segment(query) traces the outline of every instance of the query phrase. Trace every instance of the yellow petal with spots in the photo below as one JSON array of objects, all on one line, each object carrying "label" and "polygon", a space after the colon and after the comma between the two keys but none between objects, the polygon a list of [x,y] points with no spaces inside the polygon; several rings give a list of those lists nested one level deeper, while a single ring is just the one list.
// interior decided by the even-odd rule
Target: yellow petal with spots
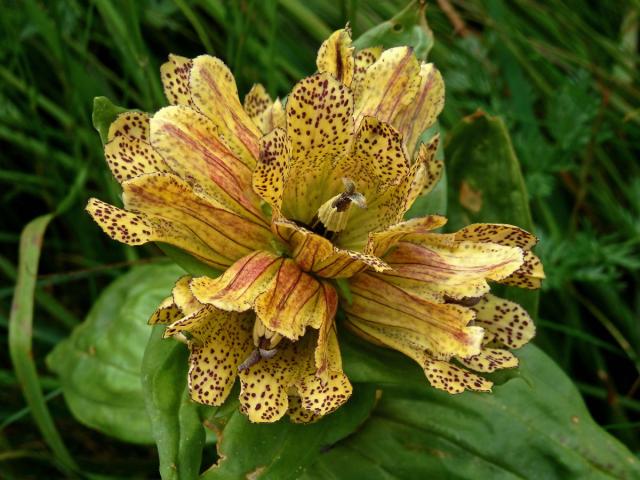
[{"label": "yellow petal with spots", "polygon": [[203,305],[202,307],[189,313],[173,323],[166,328],[163,334],[163,338],[169,338],[177,335],[181,333],[188,333],[189,341],[202,346],[207,339],[209,334],[210,324],[212,317],[218,314],[214,306],[208,305]]},{"label": "yellow petal with spots", "polygon": [[197,300],[191,291],[190,286],[190,282],[192,278],[190,275],[186,275],[179,278],[172,291],[172,296],[173,302],[185,316],[203,308],[203,304]]},{"label": "yellow petal with spots", "polygon": [[472,308],[477,312],[476,320],[476,324],[483,327],[490,333],[495,335],[494,341],[509,348],[514,349],[522,347],[532,339],[535,335],[535,326],[529,314],[519,305],[513,302],[489,294],[481,299],[479,303]]},{"label": "yellow petal with spots", "polygon": [[254,309],[256,315],[267,328],[291,340],[296,340],[304,334],[309,326],[318,329],[325,324],[331,324],[336,313],[338,300],[336,292],[330,284],[318,280],[301,270],[293,260],[286,259],[281,262],[272,282],[266,290],[256,298]]},{"label": "yellow petal with spots", "polygon": [[519,247],[525,250],[529,250],[536,244],[538,240],[536,236],[516,226],[504,224],[480,223],[475,223],[467,226],[456,232],[455,238],[459,240],[467,240],[485,243],[496,243],[504,245]]},{"label": "yellow petal with spots", "polygon": [[369,337],[391,348],[398,350],[414,360],[422,367],[429,382],[434,387],[452,394],[461,393],[466,390],[481,391],[490,391],[493,383],[467,370],[452,364],[445,360],[434,358],[418,344],[409,343],[400,337],[396,331],[388,327],[362,322],[353,322],[348,326],[357,334],[365,338]]},{"label": "yellow petal with spots", "polygon": [[303,270],[312,272],[322,277],[329,278],[348,278],[368,268],[372,268],[376,271],[383,271],[389,268],[381,259],[371,254],[341,249],[335,246],[328,239],[307,230],[286,219],[281,218],[274,221],[272,225],[273,232],[284,244],[288,245],[292,257]]},{"label": "yellow petal with spots", "polygon": [[237,214],[218,207],[192,190],[191,186],[176,176],[164,174],[150,174],[135,178],[123,183],[123,201],[128,210],[144,213],[162,218],[172,223],[183,225],[216,252],[228,259],[228,265],[251,252],[269,246],[271,241],[270,231],[266,226],[254,223]]},{"label": "yellow petal with spots", "polygon": [[475,371],[485,373],[490,373],[501,369],[516,368],[519,363],[517,357],[507,350],[494,348],[483,348],[479,355],[467,358],[459,358],[458,361],[465,366]]},{"label": "yellow petal with spots", "polygon": [[313,333],[296,342],[286,342],[272,358],[264,358],[239,374],[241,382],[240,409],[253,422],[274,422],[283,416],[289,409],[289,398],[299,396],[302,409],[314,415],[324,415],[336,409],[348,399],[353,391],[351,385],[340,369],[328,369],[326,382],[315,375],[314,352],[318,334]]},{"label": "yellow petal with spots", "polygon": [[202,327],[203,342],[189,342],[190,351],[188,381],[191,398],[198,403],[217,406],[223,404],[233,387],[239,366],[253,349],[252,335],[253,315],[246,313],[229,312],[217,310],[208,317],[206,325]]},{"label": "yellow petal with spots", "polygon": [[170,244],[183,250],[203,262],[217,268],[224,268],[231,263],[229,259],[212,248],[200,238],[186,225],[153,215],[149,215],[142,213],[133,213],[108,204],[94,198],[89,200],[86,209],[93,219],[109,237],[117,241],[134,246],[156,241]]},{"label": "yellow petal with spots", "polygon": [[109,142],[105,144],[104,149],[105,157],[108,165],[114,176],[119,183],[143,174],[161,172],[169,173],[171,170],[160,154],[155,151],[149,143],[138,138],[131,137],[127,135],[120,135],[115,137]]},{"label": "yellow petal with spots", "polygon": [[263,113],[261,118],[262,122],[260,127],[263,134],[266,134],[270,132],[275,128],[286,129],[286,121],[285,110],[280,99],[276,99],[270,107]]},{"label": "yellow petal with spots", "polygon": [[192,109],[182,106],[172,106],[159,110],[151,120],[151,143],[175,173],[227,209],[258,223],[266,225],[266,220],[259,207],[259,199],[249,187],[251,183],[252,171],[221,139],[219,130],[211,120]]},{"label": "yellow petal with spots", "polygon": [[288,406],[287,413],[291,422],[293,423],[304,424],[313,423],[320,419],[322,415],[317,415],[303,408],[301,398],[297,395],[290,395],[288,401]]},{"label": "yellow petal with spots", "polygon": [[445,217],[437,215],[430,215],[430,216],[414,218],[397,224],[390,227],[383,231],[372,233],[369,238],[370,250],[379,257],[383,257],[392,246],[403,240],[408,240],[413,236],[428,233],[445,225],[447,221]]},{"label": "yellow petal with spots", "polygon": [[126,136],[146,142],[150,142],[149,125],[149,116],[147,113],[136,111],[129,111],[119,114],[117,117],[110,125],[108,133],[108,142],[112,141],[115,137]]},{"label": "yellow petal with spots", "polygon": [[422,146],[417,160],[408,170],[407,174],[401,178],[398,184],[387,188],[381,193],[367,199],[367,210],[354,210],[345,230],[341,233],[335,241],[340,247],[351,250],[362,250],[367,243],[371,233],[381,231],[401,221],[404,214],[409,208],[419,193],[426,191],[434,185],[441,172],[442,164],[434,159],[438,143],[438,137],[434,137],[428,144]]},{"label": "yellow petal with spots", "polygon": [[466,357],[479,354],[483,333],[482,327],[468,326],[475,316],[473,311],[458,305],[442,304],[433,303],[400,289],[388,281],[386,274],[371,274],[364,272],[350,279],[349,284],[352,295],[352,303],[343,306],[350,321],[356,324],[362,330],[383,330],[387,336],[394,338],[397,345],[404,345],[408,348],[419,348],[439,358],[446,359],[454,355]]},{"label": "yellow petal with spots", "polygon": [[380,57],[383,49],[379,47],[371,47],[357,51],[354,57],[354,74],[351,86],[355,99],[361,97],[362,81],[365,77],[367,69]]},{"label": "yellow petal with spots", "polygon": [[193,104],[189,84],[189,79],[190,73],[193,63],[191,59],[171,54],[168,61],[161,66],[160,70],[163,87],[165,95],[170,104],[192,106]]},{"label": "yellow petal with spots", "polygon": [[327,200],[343,190],[342,180],[334,177],[332,167],[347,152],[353,131],[353,102],[350,90],[328,73],[322,73],[305,78],[296,85],[289,96],[286,105],[287,134],[291,143],[291,156],[283,203],[283,213],[287,218],[309,224],[321,205]]},{"label": "yellow petal with spots", "polygon": [[266,91],[263,85],[259,84],[254,84],[249,92],[245,96],[243,104],[244,110],[258,128],[260,128],[262,124],[262,116],[273,103],[270,96]]},{"label": "yellow petal with spots", "polygon": [[253,170],[258,154],[258,140],[260,136],[260,131],[243,108],[238,97],[237,87],[232,74],[228,68],[220,59],[206,55],[194,58],[190,78],[190,85],[191,93],[195,106],[215,124],[227,144],[245,163],[249,167]]},{"label": "yellow petal with spots", "polygon": [[524,251],[524,261],[521,268],[508,277],[499,281],[501,283],[522,288],[532,289],[536,289],[540,288],[542,281],[545,277],[543,266],[539,258],[530,251]]},{"label": "yellow petal with spots", "polygon": [[190,283],[191,291],[200,302],[213,305],[224,310],[245,311],[253,308],[256,298],[267,289],[283,262],[283,258],[269,252],[257,251],[243,257],[226,270],[220,277],[214,279],[207,277],[194,278]]},{"label": "yellow petal with spots", "polygon": [[381,121],[391,123],[395,116],[414,99],[420,85],[420,67],[419,63],[410,47],[396,47],[384,51],[376,61],[366,71],[358,91],[359,95],[356,99],[354,114],[356,118],[356,125],[360,124],[359,119],[365,116],[372,116]]},{"label": "yellow petal with spots", "polygon": [[351,33],[349,29],[342,29],[333,33],[328,39],[324,41],[319,50],[316,61],[318,72],[323,73],[327,72],[331,74],[338,80],[347,86],[351,85],[354,73],[354,60],[353,53],[354,49],[351,44]]},{"label": "yellow petal with spots", "polygon": [[290,147],[289,140],[284,130],[277,128],[272,131],[260,139],[260,154],[259,161],[253,174],[252,183],[254,191],[277,211],[281,208],[285,182],[287,176],[290,152]]},{"label": "yellow petal with spots", "polygon": [[171,296],[164,299],[151,316],[148,321],[148,325],[153,325],[162,324],[166,325],[172,323],[182,317],[183,315],[179,308],[175,304],[172,296]]},{"label": "yellow petal with spots", "polygon": [[511,247],[495,244],[486,244],[464,241],[448,246],[428,241],[432,239],[438,240],[439,234],[425,234],[411,240],[420,243],[399,242],[383,259],[392,268],[384,274],[387,281],[407,291],[431,301],[440,302],[478,298],[489,292],[490,288],[486,280],[502,280],[522,266],[522,250],[516,247]]},{"label": "yellow petal with spots", "polygon": [[445,89],[444,82],[440,73],[432,64],[422,64],[419,72],[420,82],[419,87],[414,99],[403,108],[395,117],[392,122],[401,134],[404,144],[409,154],[412,159],[420,136],[435,123],[444,106],[444,99]]}]

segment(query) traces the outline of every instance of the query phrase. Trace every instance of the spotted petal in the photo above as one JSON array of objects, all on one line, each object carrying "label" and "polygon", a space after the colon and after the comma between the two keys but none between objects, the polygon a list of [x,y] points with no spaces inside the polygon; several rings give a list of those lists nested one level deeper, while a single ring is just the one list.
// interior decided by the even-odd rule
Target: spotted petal
[{"label": "spotted petal", "polygon": [[388,281],[385,274],[376,274],[362,273],[350,279],[349,283],[353,299],[351,303],[343,306],[350,322],[354,323],[356,327],[376,337],[383,335],[394,340],[392,347],[404,352],[400,347],[410,349],[418,349],[429,352],[434,357],[447,359],[454,355],[465,357],[479,354],[484,329],[467,325],[476,317],[473,311],[458,305],[432,303],[399,288]]},{"label": "spotted petal", "polygon": [[259,199],[250,188],[252,173],[251,168],[229,148],[221,138],[219,129],[214,122],[191,108],[180,106],[173,106],[162,109],[154,115],[151,121],[151,143],[175,173],[226,208],[258,223],[266,225],[266,221],[259,207]]},{"label": "spotted petal", "polygon": [[281,208],[285,182],[287,177],[291,147],[285,131],[281,129],[277,128],[272,131],[260,139],[260,158],[253,175],[252,183],[254,191],[264,200],[272,206],[274,210],[279,211]]},{"label": "spotted petal", "polygon": [[353,53],[354,49],[351,44],[351,33],[349,29],[342,29],[335,32],[326,40],[322,44],[318,52],[316,63],[318,68],[318,72],[322,73],[326,72],[331,74],[338,80],[348,87],[351,84],[354,73],[354,60]]},{"label": "spotted petal", "polygon": [[287,134],[291,143],[291,156],[288,175],[284,190],[283,213],[287,218],[309,224],[320,206],[327,200],[342,190],[342,180],[331,175],[333,166],[347,152],[353,131],[353,102],[350,90],[328,73],[322,73],[305,78],[294,87],[288,98],[286,107]]},{"label": "spotted petal", "polygon": [[193,101],[191,97],[189,82],[190,73],[193,63],[191,59],[171,54],[168,61],[162,65],[160,69],[163,88],[168,101],[173,105],[180,105],[193,106]]},{"label": "spotted petal", "polygon": [[473,308],[477,313],[476,320],[476,324],[485,328],[487,332],[494,335],[494,342],[512,349],[520,348],[530,341],[535,335],[535,326],[529,314],[519,305],[513,302],[489,294],[482,298]]}]

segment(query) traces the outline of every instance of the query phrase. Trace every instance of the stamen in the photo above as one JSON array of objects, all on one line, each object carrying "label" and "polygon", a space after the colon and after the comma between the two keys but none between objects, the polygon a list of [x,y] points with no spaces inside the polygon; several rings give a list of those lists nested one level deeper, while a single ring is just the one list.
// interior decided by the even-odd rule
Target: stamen
[{"label": "stamen", "polygon": [[356,191],[356,186],[354,182],[347,178],[343,178],[345,189],[343,192],[331,198],[320,207],[316,216],[313,221],[311,226],[313,231],[330,239],[346,227],[349,217],[349,209],[353,203],[360,208],[366,208],[366,198],[360,193]]}]

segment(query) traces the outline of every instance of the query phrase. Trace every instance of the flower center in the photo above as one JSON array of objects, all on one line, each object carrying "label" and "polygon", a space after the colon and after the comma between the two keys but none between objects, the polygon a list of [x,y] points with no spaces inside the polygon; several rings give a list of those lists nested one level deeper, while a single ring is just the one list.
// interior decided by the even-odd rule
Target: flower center
[{"label": "flower center", "polygon": [[343,178],[343,182],[345,188],[343,192],[331,198],[321,206],[311,223],[311,230],[318,234],[330,239],[334,238],[336,234],[344,230],[348,222],[351,204],[354,204],[360,208],[366,208],[366,199],[363,194],[356,191],[356,186],[354,182],[347,178]]}]

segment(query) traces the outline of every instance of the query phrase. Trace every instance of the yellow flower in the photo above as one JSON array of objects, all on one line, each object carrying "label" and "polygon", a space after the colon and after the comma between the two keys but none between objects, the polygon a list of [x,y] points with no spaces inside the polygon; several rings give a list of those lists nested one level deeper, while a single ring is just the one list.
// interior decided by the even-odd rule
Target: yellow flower
[{"label": "yellow flower", "polygon": [[[435,159],[438,137],[418,146],[419,135],[434,123],[444,104],[444,84],[433,64],[420,64],[409,47],[353,51],[349,30],[339,30],[323,43],[317,57],[318,72],[300,81],[290,93],[285,104],[270,99],[262,86],[254,86],[241,106],[232,74],[219,59],[204,55],[191,60],[173,55],[160,71],[170,104],[153,115],[131,112],[121,115],[111,126],[104,156],[122,187],[124,210],[91,198],[87,210],[109,236],[132,246],[154,241],[173,245],[222,272],[218,278],[186,276],[178,280],[171,294],[151,317],[151,324],[168,324],[164,336],[182,338],[190,349],[189,387],[194,401],[219,406],[228,397],[237,376],[241,382],[240,409],[254,422],[274,422],[288,412],[293,421],[310,422],[334,410],[348,400],[353,388],[343,372],[334,319],[339,303],[346,313],[346,325],[364,338],[401,351],[420,363],[432,385],[454,393],[465,389],[488,390],[492,384],[451,361],[481,372],[515,366],[518,360],[506,349],[524,345],[534,334],[530,318],[519,306],[489,295],[488,280],[535,288],[543,276],[540,263],[530,250],[537,239],[523,230],[507,225],[473,225],[453,234],[432,233],[447,220],[437,215],[401,222],[404,214],[419,195],[427,193],[437,183],[443,166]],[[335,279],[347,279],[352,302],[338,298]]]}]

